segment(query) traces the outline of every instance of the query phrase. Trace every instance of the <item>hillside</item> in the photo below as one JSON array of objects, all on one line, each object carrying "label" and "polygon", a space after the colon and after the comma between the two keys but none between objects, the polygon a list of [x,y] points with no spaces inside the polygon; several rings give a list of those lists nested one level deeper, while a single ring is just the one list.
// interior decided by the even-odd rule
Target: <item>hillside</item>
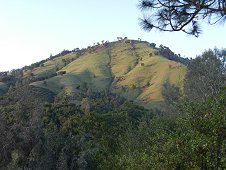
[{"label": "hillside", "polygon": [[[115,42],[107,42],[80,50],[78,49],[71,51],[64,51],[58,55],[26,67],[21,70],[8,73],[20,79],[22,83],[28,81],[30,85],[47,89],[59,95],[65,93],[69,95],[77,95],[81,90],[88,89],[95,91],[106,91],[115,93],[146,107],[149,107],[153,104],[163,101],[161,91],[163,83],[167,81],[183,89],[183,81],[186,70],[186,66],[178,61],[183,60],[168,49],[164,47],[158,48],[147,42],[126,39]],[[1,94],[6,90],[6,85],[4,81],[0,82]],[[8,83],[9,88],[10,83]]]},{"label": "hillside", "polygon": [[[8,170],[15,169],[84,169],[88,170],[121,169],[225,169],[226,127],[221,125],[226,125],[226,112],[225,63],[219,56],[225,57],[224,51],[210,50],[203,53],[201,57],[191,60],[186,67],[186,61],[173,53],[166,47],[155,48],[153,44],[145,42],[130,40],[123,40],[116,42],[106,43],[80,50],[76,49],[72,51],[65,50],[60,53],[47,59],[19,69],[0,73],[0,140],[0,169]],[[183,94],[179,92],[179,88],[183,89]]]}]

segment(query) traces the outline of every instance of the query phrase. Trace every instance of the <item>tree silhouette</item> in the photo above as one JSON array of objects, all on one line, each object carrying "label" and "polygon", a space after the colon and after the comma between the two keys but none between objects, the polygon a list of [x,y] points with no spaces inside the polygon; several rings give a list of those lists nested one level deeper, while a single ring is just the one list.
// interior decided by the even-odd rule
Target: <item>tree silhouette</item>
[{"label": "tree silhouette", "polygon": [[177,31],[181,31],[194,36],[198,37],[201,31],[200,27],[200,23],[204,21],[211,25],[221,22],[226,22],[226,0],[160,0],[141,0],[138,6],[145,14],[149,14],[144,16],[140,23],[144,30],[149,31],[153,29],[153,28],[157,29],[161,31],[167,31],[172,32]]}]

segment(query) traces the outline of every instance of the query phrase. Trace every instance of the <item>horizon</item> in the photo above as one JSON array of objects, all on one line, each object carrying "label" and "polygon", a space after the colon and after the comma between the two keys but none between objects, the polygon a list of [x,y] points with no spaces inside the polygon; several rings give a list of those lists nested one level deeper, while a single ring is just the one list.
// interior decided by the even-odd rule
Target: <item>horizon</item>
[{"label": "horizon", "polygon": [[146,32],[140,28],[138,18],[143,16],[143,13],[137,8],[138,0],[126,0],[122,2],[118,0],[114,1],[92,1],[86,4],[81,0],[67,0],[63,1],[50,0],[47,2],[43,0],[37,1],[32,0],[30,1],[21,0],[20,2],[13,0],[14,1],[0,0],[0,18],[2,21],[0,35],[0,71],[7,71],[20,68],[27,65],[49,58],[50,54],[56,55],[65,49],[71,50],[75,48],[85,48],[97,42],[104,40],[114,41],[118,37],[126,37],[137,40],[138,38],[151,43],[156,43],[158,47],[161,44],[168,47],[177,54],[181,54],[182,57],[193,58],[202,53],[206,50],[216,48],[225,48],[226,40],[226,33],[224,25],[218,25],[211,26],[203,24],[203,32],[198,38],[190,36],[180,32],[168,33],[170,32],[160,32],[156,31]]}]

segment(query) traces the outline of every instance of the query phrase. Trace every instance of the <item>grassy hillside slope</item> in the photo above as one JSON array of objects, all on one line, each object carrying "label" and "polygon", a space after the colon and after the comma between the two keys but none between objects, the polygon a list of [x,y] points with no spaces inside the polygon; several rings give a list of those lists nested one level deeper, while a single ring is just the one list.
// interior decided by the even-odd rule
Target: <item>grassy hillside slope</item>
[{"label": "grassy hillside slope", "polygon": [[[161,89],[164,82],[168,80],[172,83],[182,88],[184,76],[186,72],[186,67],[182,64],[167,59],[159,55],[157,49],[150,47],[150,45],[144,42],[127,43],[123,41],[119,41],[115,43],[111,43],[107,47],[103,46],[95,47],[94,50],[90,51],[79,57],[72,53],[62,57],[56,58],[52,61],[47,61],[42,67],[37,68],[33,71],[37,76],[54,69],[56,67],[58,67],[58,73],[63,72],[65,73],[45,80],[32,83],[33,85],[46,88],[56,93],[66,92],[69,94],[74,94],[85,88],[90,88],[97,91],[106,90],[116,93],[147,107],[154,103],[162,101]],[[68,58],[73,58],[73,61],[68,64],[61,63]]]},{"label": "grassy hillside slope", "polygon": [[76,59],[77,57],[76,58],[76,53],[72,53],[68,54],[64,56],[58,57],[51,60],[49,60],[42,65],[33,69],[34,70],[25,72],[24,76],[26,77],[31,72],[32,72],[34,76],[39,77],[46,77],[55,73],[62,68],[67,65],[67,61]]},{"label": "grassy hillside slope", "polygon": [[167,59],[158,55],[155,55],[155,50],[151,48],[145,43],[140,43],[135,45],[134,50],[127,49],[131,51],[131,55],[128,58],[127,64],[124,64],[124,69],[128,68],[128,63],[133,59],[134,62],[134,55],[137,61],[136,65],[131,66],[129,70],[119,77],[115,84],[115,89],[116,93],[122,94],[124,96],[129,99],[134,100],[141,104],[148,105],[152,102],[160,101],[162,100],[161,89],[164,82],[168,80],[173,84],[178,85],[176,86],[183,87],[183,81],[186,70],[185,66],[181,64]]}]

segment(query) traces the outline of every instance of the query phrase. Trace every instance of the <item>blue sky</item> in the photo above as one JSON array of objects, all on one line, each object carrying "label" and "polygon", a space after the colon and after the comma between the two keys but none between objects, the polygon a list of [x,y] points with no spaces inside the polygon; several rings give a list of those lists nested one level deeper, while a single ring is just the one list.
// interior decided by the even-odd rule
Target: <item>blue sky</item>
[{"label": "blue sky", "polygon": [[158,45],[162,44],[167,46],[175,52],[190,58],[202,53],[206,49],[217,47],[220,48],[226,47],[226,31],[224,25],[219,25],[211,26],[203,25],[203,33],[197,38],[181,33],[173,33],[154,31],[147,33],[140,28],[138,18],[142,17],[142,13],[137,7],[138,0],[91,0],[87,1],[83,0],[0,0],[0,71],[15,69],[48,58],[51,52],[54,55],[65,49],[71,50],[77,47],[81,48],[86,47],[102,40],[114,41],[119,36],[134,39],[140,38],[149,42],[153,42]]}]

